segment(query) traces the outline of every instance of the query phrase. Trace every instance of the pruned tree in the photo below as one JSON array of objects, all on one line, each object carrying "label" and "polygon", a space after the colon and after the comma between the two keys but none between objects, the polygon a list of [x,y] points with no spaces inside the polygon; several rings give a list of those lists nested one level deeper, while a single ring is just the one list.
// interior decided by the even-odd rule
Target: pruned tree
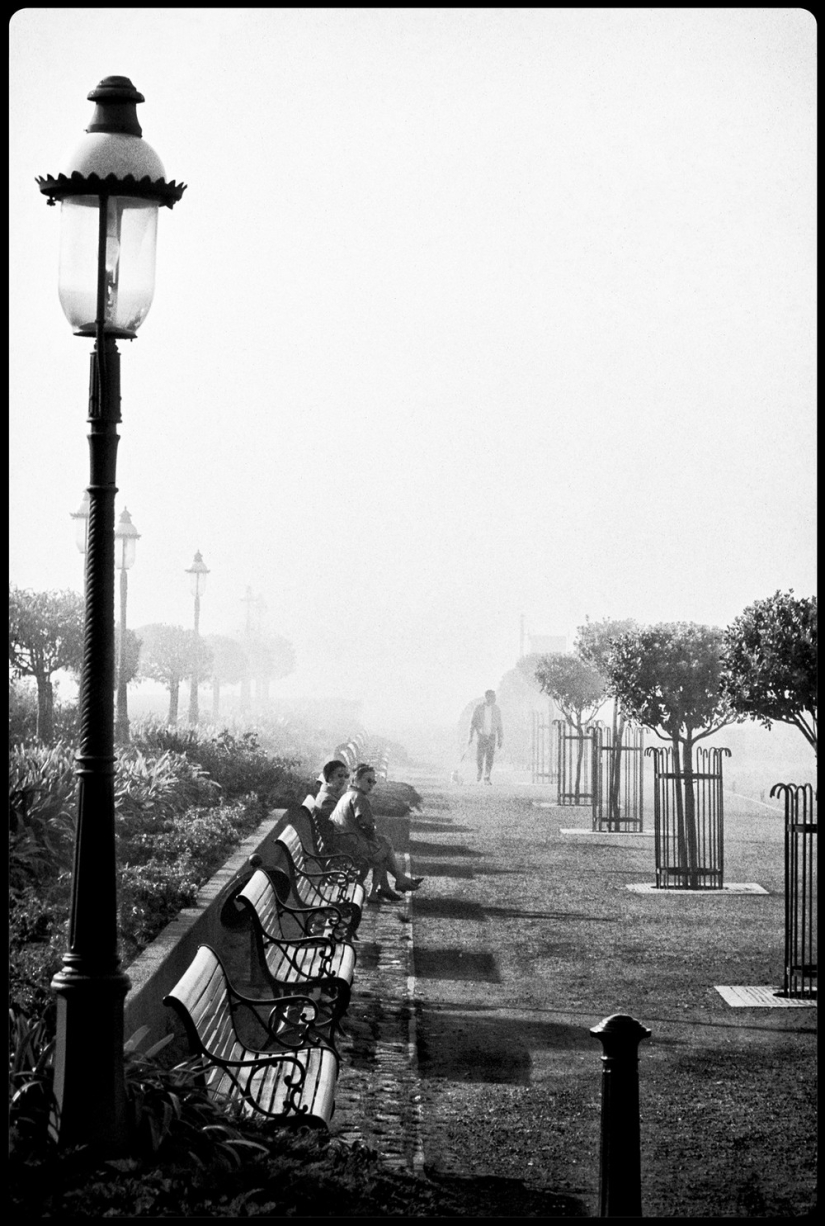
[{"label": "pruned tree", "polygon": [[[574,649],[580,658],[597,670],[602,677],[607,676],[607,661],[614,642],[622,635],[637,630],[638,626],[634,619],[604,619],[594,623],[586,616],[585,624],[578,627],[574,644]],[[618,823],[620,817],[619,806],[624,731],[627,718],[619,698],[614,694],[612,721],[612,738],[610,752],[610,762],[608,796],[608,825]]]},{"label": "pruned tree", "polygon": [[792,590],[753,602],[733,621],[724,634],[723,692],[739,714],[760,721],[768,730],[774,721],[788,724],[799,729],[817,753],[817,597],[795,597]]},{"label": "pruned tree", "polygon": [[609,689],[631,717],[671,744],[677,786],[675,790],[679,853],[683,863],[692,874],[699,868],[693,769],[694,744],[740,718],[721,689],[723,637],[722,629],[691,623],[659,623],[624,634],[614,641],[604,663]]},{"label": "pruned tree", "polygon": [[584,725],[593,719],[606,697],[605,679],[597,669],[574,654],[568,653],[550,653],[539,657],[535,667],[535,677],[542,691],[554,699],[568,724],[576,730],[579,741],[574,792],[576,803],[579,797],[584,746]]},{"label": "pruned tree", "polygon": [[238,640],[224,635],[213,634],[205,637],[204,642],[212,654],[211,678],[213,687],[213,718],[218,721],[220,708],[220,690],[222,685],[234,685],[242,680],[248,665],[246,653]]},{"label": "pruned tree", "polygon": [[44,743],[51,744],[54,738],[54,699],[53,674],[60,669],[80,670],[82,666],[85,609],[83,598],[73,591],[37,592],[9,585],[9,657],[10,671],[14,677],[32,676],[36,681],[38,705],[36,734]]},{"label": "pruned tree", "polygon": [[170,696],[168,722],[173,725],[177,723],[180,683],[192,676],[195,663],[195,640],[194,631],[177,626],[160,623],[153,623],[137,629],[136,633],[141,642],[139,673],[141,677],[159,681],[168,689]]}]

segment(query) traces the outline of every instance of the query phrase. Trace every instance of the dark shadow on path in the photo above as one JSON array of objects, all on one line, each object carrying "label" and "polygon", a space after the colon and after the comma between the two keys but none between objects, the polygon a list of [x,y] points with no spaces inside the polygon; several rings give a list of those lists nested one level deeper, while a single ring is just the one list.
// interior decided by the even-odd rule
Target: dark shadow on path
[{"label": "dark shadow on path", "polygon": [[417,1027],[419,1071],[422,1078],[440,1078],[497,1084],[529,1085],[531,1080],[532,1051],[586,1051],[592,1055],[594,1042],[587,1028],[545,1021],[519,1020],[510,1017],[476,1016],[456,1005],[455,1011],[431,1010],[425,1004],[421,1009]]},{"label": "dark shadow on path", "polygon": [[465,826],[460,826],[449,820],[434,820],[423,818],[411,818],[409,825],[410,832],[419,831],[433,833],[474,833],[473,828]]},{"label": "dark shadow on path", "polygon": [[442,844],[426,842],[415,839],[410,839],[410,853],[425,856],[463,856],[473,858],[481,858],[484,853],[468,847],[464,844]]},{"label": "dark shadow on path", "polygon": [[427,949],[415,948],[414,953],[414,973],[418,979],[442,979],[500,984],[501,980],[494,955],[487,951],[464,950],[458,947],[436,947]]},{"label": "dark shadow on path", "polygon": [[453,1197],[457,1198],[461,1206],[457,1215],[475,1218],[517,1218],[592,1217],[584,1201],[576,1197],[550,1190],[528,1187],[519,1180],[497,1176],[480,1176],[464,1177],[453,1173],[441,1174],[436,1167],[426,1165],[424,1173],[430,1180],[445,1187]]},{"label": "dark shadow on path", "polygon": [[434,861],[421,861],[415,860],[413,866],[414,873],[425,877],[445,877],[467,879],[472,879],[475,875],[473,867],[465,865],[447,864]]}]

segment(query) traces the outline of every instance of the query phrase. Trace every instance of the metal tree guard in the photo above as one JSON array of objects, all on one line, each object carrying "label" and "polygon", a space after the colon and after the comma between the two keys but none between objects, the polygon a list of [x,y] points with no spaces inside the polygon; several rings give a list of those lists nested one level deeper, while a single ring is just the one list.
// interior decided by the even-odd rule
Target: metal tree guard
[{"label": "metal tree guard", "polygon": [[556,747],[554,743],[554,732],[553,725],[548,712],[534,711],[532,733],[532,784],[552,784],[556,779]]},{"label": "metal tree guard", "polygon": [[614,742],[612,728],[597,726],[593,738],[593,758],[592,773],[594,781],[592,819],[593,831],[641,832],[643,828],[644,780],[643,760],[644,740],[643,728],[636,725],[625,725],[620,742]]},{"label": "metal tree guard", "polygon": [[777,995],[788,997],[817,997],[816,902],[815,844],[817,829],[816,797],[811,785],[776,784],[771,790],[770,797],[783,795],[785,807],[785,960],[783,988]]},{"label": "metal tree guard", "polygon": [[654,759],[654,800],[656,887],[664,889],[721,889],[723,885],[723,812],[722,769],[723,755],[731,756],[728,748],[695,749],[697,769],[688,773],[673,770],[673,752],[671,748],[649,747],[643,752]]},{"label": "metal tree guard", "polygon": [[602,727],[598,721],[583,726],[580,730],[572,726],[565,720],[558,719],[553,721],[557,742],[558,806],[592,806],[594,798],[593,757],[593,746],[596,729]]}]

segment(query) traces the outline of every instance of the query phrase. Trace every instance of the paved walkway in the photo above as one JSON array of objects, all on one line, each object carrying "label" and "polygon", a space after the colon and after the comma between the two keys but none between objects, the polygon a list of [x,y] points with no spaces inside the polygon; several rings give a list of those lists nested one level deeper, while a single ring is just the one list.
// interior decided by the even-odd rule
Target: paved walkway
[{"label": "paved walkway", "polygon": [[366,907],[359,930],[358,953],[352,998],[344,1022],[346,1037],[340,1041],[341,1067],[336,1093],[336,1106],[332,1124],[332,1132],[348,1142],[361,1141],[377,1151],[387,1163],[412,1171],[422,1170],[419,1109],[420,1097],[416,1066],[415,1022],[411,1003],[413,931],[410,896],[402,903],[378,907]]}]

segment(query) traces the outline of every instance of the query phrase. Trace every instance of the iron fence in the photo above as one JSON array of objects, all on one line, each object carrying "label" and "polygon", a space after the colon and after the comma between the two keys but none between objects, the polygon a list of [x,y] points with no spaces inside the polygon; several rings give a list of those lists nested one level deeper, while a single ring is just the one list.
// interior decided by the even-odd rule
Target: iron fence
[{"label": "iron fence", "polygon": [[783,989],[777,995],[792,997],[816,997],[817,962],[816,939],[816,893],[815,844],[817,829],[816,796],[811,785],[778,784],[771,789],[770,797],[783,795],[785,808],[785,960]]},{"label": "iron fence", "polygon": [[643,752],[654,757],[654,801],[656,888],[668,889],[706,890],[723,888],[723,756],[731,756],[728,748],[694,749],[696,769],[685,772],[674,769],[673,751],[669,748],[649,747]]},{"label": "iron fence", "polygon": [[594,781],[592,816],[593,831],[638,832],[643,831],[644,785],[644,730],[636,725],[625,724],[615,737],[610,726],[596,726],[592,743],[593,760],[592,771]]},{"label": "iron fence", "polygon": [[556,751],[554,741],[554,729],[549,713],[534,711],[532,725],[532,784],[553,784],[556,779]]}]

